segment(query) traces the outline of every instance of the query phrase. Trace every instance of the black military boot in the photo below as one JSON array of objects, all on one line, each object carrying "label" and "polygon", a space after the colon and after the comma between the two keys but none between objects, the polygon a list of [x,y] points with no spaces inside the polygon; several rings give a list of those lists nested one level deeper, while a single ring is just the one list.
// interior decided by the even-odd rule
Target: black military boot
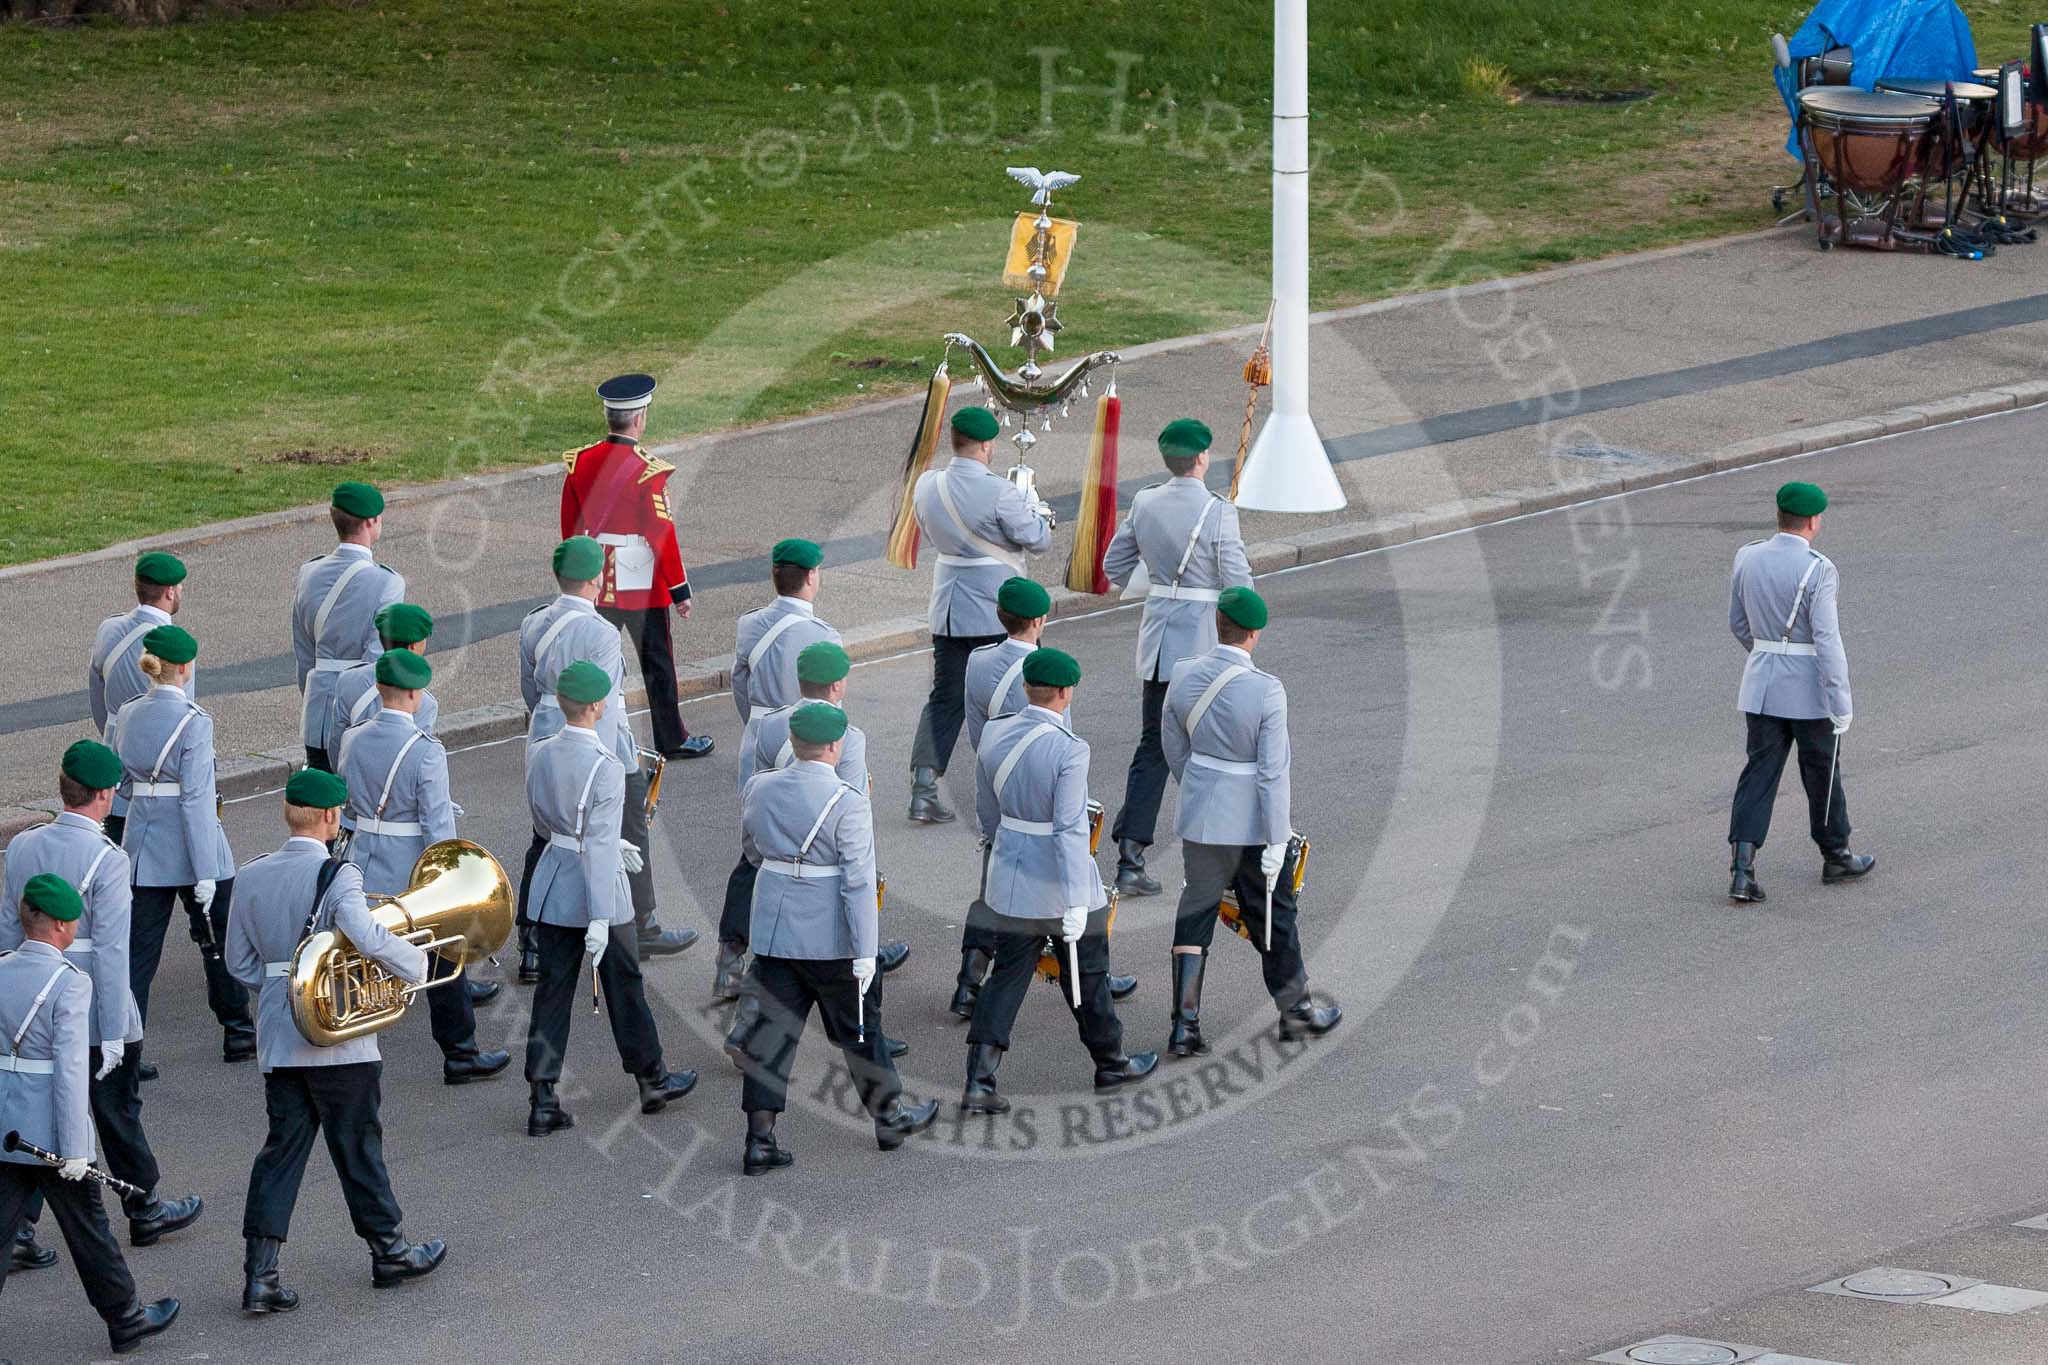
[{"label": "black military boot", "polygon": [[35,1238],[33,1225],[25,1222],[21,1225],[10,1251],[10,1267],[15,1271],[48,1268],[56,1263],[58,1256],[54,1249],[40,1246]]},{"label": "black military boot", "polygon": [[1011,1103],[996,1090],[995,1074],[1003,1055],[1004,1049],[985,1043],[969,1044],[966,1082],[960,1108],[963,1113],[1001,1114],[1009,1111]]},{"label": "black military boot", "polygon": [[1147,844],[1128,839],[1119,839],[1117,843],[1119,856],[1115,885],[1120,896],[1130,898],[1158,895],[1163,888],[1158,881],[1147,874],[1145,864]]},{"label": "black military boot", "polygon": [[1107,977],[1112,999],[1118,1001],[1125,999],[1134,993],[1138,985],[1137,976],[1112,974]]},{"label": "black military boot", "polygon": [[509,1052],[502,1050],[480,1051],[473,1050],[464,1055],[444,1056],[444,1083],[452,1086],[470,1084],[494,1078],[508,1068],[511,1059]]},{"label": "black military boot", "polygon": [[935,768],[920,767],[913,769],[913,786],[907,818],[914,822],[932,824],[949,823],[955,819],[955,813],[940,800],[938,784],[940,775]]},{"label": "black military boot", "polygon": [[128,1217],[132,1245],[139,1248],[153,1245],[164,1235],[180,1230],[197,1220],[203,1209],[203,1202],[197,1195],[173,1200],[164,1200],[152,1194],[132,1204],[124,1200],[124,1209]]},{"label": "black military boot", "polygon": [[228,1063],[238,1063],[254,1059],[257,1054],[257,1040],[253,1021],[245,1017],[223,1025],[223,1060]]},{"label": "black military boot", "polygon": [[653,1114],[659,1112],[671,1102],[682,1099],[693,1089],[698,1079],[698,1073],[692,1070],[671,1072],[658,1063],[653,1073],[637,1077],[642,1114]]},{"label": "black military boot", "polygon": [[779,1147],[775,1138],[776,1110],[752,1110],[747,1113],[748,1129],[743,1152],[743,1169],[746,1176],[758,1176],[771,1170],[791,1166],[794,1161],[793,1153]]},{"label": "black military boot", "polygon": [[469,996],[472,1006],[486,1005],[497,999],[502,992],[502,981],[480,981],[464,976],[464,986]]},{"label": "black military boot", "polygon": [[447,1245],[440,1239],[432,1239],[419,1244],[409,1244],[399,1230],[384,1238],[368,1240],[372,1255],[373,1286],[380,1288],[391,1286],[432,1273],[445,1260]]},{"label": "black military boot", "polygon": [[530,1107],[527,1132],[530,1136],[539,1137],[574,1127],[574,1117],[558,1103],[555,1083],[535,1081],[530,1084]]},{"label": "black military boot", "polygon": [[1174,1000],[1168,1050],[1172,1055],[1184,1058],[1210,1055],[1212,1050],[1203,1037],[1199,1025],[1202,986],[1207,956],[1201,952],[1177,952],[1172,954]]},{"label": "black military boot", "polygon": [[894,972],[904,964],[910,954],[910,948],[907,943],[899,941],[880,945],[875,956],[879,972],[883,974]]},{"label": "black military boot", "polygon": [[1824,853],[1823,884],[1832,884],[1861,877],[1869,872],[1875,865],[1874,856],[1853,854],[1845,848]]},{"label": "black military boot", "polygon": [[147,1304],[133,1303],[122,1316],[109,1323],[110,1347],[115,1354],[123,1354],[132,1350],[146,1338],[162,1332],[174,1322],[180,1311],[180,1301],[174,1298],[163,1298]]},{"label": "black military boot", "polygon": [[1322,1036],[1336,1027],[1343,1017],[1341,1007],[1333,1002],[1326,1005],[1315,1003],[1312,997],[1304,990],[1292,1005],[1284,1008],[1280,1011],[1279,1036],[1284,1041],[1296,1041],[1305,1036]]},{"label": "black military boot", "polygon": [[738,999],[742,993],[746,944],[722,939],[719,946],[712,996],[719,1001]]},{"label": "black military boot", "polygon": [[957,980],[956,991],[950,1004],[950,1011],[961,1019],[971,1019],[984,980],[992,962],[992,953],[984,948],[975,947],[962,950],[962,963]]},{"label": "black military boot", "polygon": [[520,985],[536,985],[540,978],[540,956],[536,946],[533,926],[529,923],[520,923],[519,928],[519,944],[520,956],[516,979]]},{"label": "black military boot", "polygon": [[888,1037],[885,1035],[883,1040],[886,1054],[892,1060],[900,1058],[908,1053],[910,1046],[907,1041]]},{"label": "black military boot", "polygon": [[639,955],[645,958],[673,955],[684,951],[698,941],[700,934],[696,929],[665,929],[651,916],[637,926],[637,944]]},{"label": "black military boot", "polygon": [[298,1294],[280,1284],[278,1263],[281,1243],[277,1238],[250,1236],[246,1240],[245,1265],[245,1288],[242,1300],[242,1313],[252,1315],[293,1311],[299,1304]]},{"label": "black military boot", "polygon": [[1767,897],[1754,875],[1754,860],[1758,845],[1747,842],[1733,842],[1729,899],[1737,903],[1763,902]]},{"label": "black military boot", "polygon": [[1120,1054],[1097,1058],[1094,1085],[1097,1092],[1111,1090],[1149,1075],[1158,1065],[1159,1057],[1156,1052],[1146,1051],[1125,1056]]},{"label": "black military boot", "polygon": [[873,1116],[878,1147],[885,1152],[896,1150],[909,1138],[930,1128],[934,1124],[939,1106],[937,1100],[928,1100],[921,1104],[910,1106],[903,1105],[899,1097],[890,1101],[881,1111]]}]

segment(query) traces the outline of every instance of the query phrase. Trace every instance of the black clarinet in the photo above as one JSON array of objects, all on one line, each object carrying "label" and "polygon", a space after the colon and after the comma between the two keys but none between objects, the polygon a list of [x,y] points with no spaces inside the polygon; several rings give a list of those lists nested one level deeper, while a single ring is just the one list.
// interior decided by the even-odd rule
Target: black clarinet
[{"label": "black clarinet", "polygon": [[[37,1158],[52,1168],[62,1167],[65,1159],[22,1138],[19,1132],[10,1130],[0,1141],[0,1149],[10,1153],[21,1150]],[[147,1192],[132,1184],[115,1177],[89,1164],[85,1175],[123,1198],[139,1201],[145,1198]]]}]

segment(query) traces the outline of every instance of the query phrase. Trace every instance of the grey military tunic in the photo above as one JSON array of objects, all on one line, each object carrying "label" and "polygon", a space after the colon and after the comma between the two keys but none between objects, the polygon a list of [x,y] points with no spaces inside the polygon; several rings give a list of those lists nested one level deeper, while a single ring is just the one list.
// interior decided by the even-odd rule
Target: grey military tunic
[{"label": "grey military tunic", "polygon": [[[984,728],[991,719],[1013,715],[1029,703],[1022,677],[1022,661],[1039,646],[1012,638],[998,643],[979,647],[970,654],[964,679],[965,719],[971,749],[978,749]],[[1068,729],[1073,729],[1074,710],[1071,704],[1066,714]]]},{"label": "grey military tunic", "polygon": [[1070,732],[1062,715],[1037,706],[1027,706],[1014,716],[989,721],[976,755],[977,818],[984,838],[993,840],[986,876],[985,900],[998,913],[1015,918],[1059,920],[1070,906],[1097,910],[1107,904],[1106,891],[1090,851],[1087,814],[1089,745]]},{"label": "grey military tunic", "polygon": [[967,637],[1003,634],[996,612],[996,598],[1003,580],[1026,573],[1025,553],[1042,553],[1053,543],[1051,525],[1033,513],[1021,490],[977,460],[954,456],[944,470],[932,469],[920,476],[913,490],[913,507],[923,542],[937,555],[927,619],[934,635]]},{"label": "grey military tunic", "polygon": [[1206,653],[1175,665],[1162,712],[1161,741],[1168,763],[1180,785],[1176,831],[1185,840],[1212,845],[1243,846],[1285,843],[1291,831],[1290,782],[1291,755],[1284,688],[1278,679],[1255,668],[1247,651],[1220,643]]},{"label": "grey military tunic", "polygon": [[743,723],[742,752],[752,749],[753,714],[767,708],[792,706],[801,697],[796,656],[808,645],[823,641],[841,643],[840,632],[816,617],[811,602],[779,595],[770,605],[744,614],[737,623],[731,692]]},{"label": "grey military tunic", "polygon": [[383,607],[402,600],[405,588],[403,576],[375,562],[368,547],[342,543],[332,552],[306,562],[298,572],[292,614],[292,633],[298,683],[303,694],[301,723],[303,744],[321,748],[335,674],[382,652],[374,617]]},{"label": "grey military tunic", "polygon": [[596,921],[630,925],[634,916],[619,843],[625,796],[625,767],[593,729],[566,725],[558,731],[529,745],[526,761],[526,791],[535,831],[547,841],[534,870],[529,897],[530,915],[536,922],[581,929]]},{"label": "grey military tunic", "polygon": [[408,888],[414,863],[430,844],[456,837],[456,817],[450,793],[446,752],[440,741],[417,726],[409,713],[380,709],[373,718],[347,731],[335,770],[348,784],[350,828],[347,859],[360,868],[367,895],[396,895]]},{"label": "grey military tunic", "polygon": [[624,658],[619,628],[604,620],[588,599],[565,595],[525,616],[520,629],[521,692],[529,714],[528,747],[564,729],[564,720],[555,691],[561,672],[572,662],[588,661],[606,670],[613,683],[598,730],[629,771],[639,769],[637,743],[632,733],[623,694]]},{"label": "grey military tunic", "polygon": [[[787,767],[796,760],[789,736],[789,722],[795,706],[780,706],[756,714],[751,743],[742,748],[738,763],[741,793],[756,773]],[[841,781],[865,793],[869,790],[870,781],[864,732],[849,723],[842,742],[842,753],[835,770]]]},{"label": "grey military tunic", "polygon": [[1800,535],[1781,531],[1770,538],[1743,546],[1736,555],[1731,576],[1730,629],[1748,653],[1737,704],[1741,711],[1793,720],[1853,715],[1847,660],[1838,622],[1838,570]]},{"label": "grey military tunic", "polygon": [[[371,719],[383,707],[375,680],[376,661],[372,659],[335,674],[323,731],[323,741],[314,747],[326,748],[332,758],[349,729]],[[438,701],[431,690],[423,689],[419,708],[415,717],[417,727],[429,733],[434,732],[438,718]]]},{"label": "grey military tunic", "polygon": [[[18,1131],[24,1140],[62,1157],[96,1159],[98,1151],[89,1102],[89,1040],[93,990],[90,978],[49,943],[30,941],[0,957],[0,1112],[6,1128]],[[0,1161],[42,1167],[41,1160],[25,1152],[0,1153]]]},{"label": "grey military tunic", "polygon": [[865,791],[843,782],[835,770],[819,761],[798,760],[783,768],[760,772],[749,782],[742,799],[743,853],[759,867],[752,900],[750,944],[756,955],[807,960],[848,960],[876,955],[878,936],[872,810]]},{"label": "grey military tunic", "polygon": [[223,880],[234,876],[234,860],[216,811],[215,766],[212,717],[176,687],[160,685],[120,709],[106,737],[123,761],[131,802],[122,841],[133,866],[134,885],[141,887],[186,887],[203,880]]},{"label": "grey military tunic", "polygon": [[259,1065],[265,1073],[283,1067],[320,1067],[379,1061],[381,1056],[375,1032],[327,1048],[307,1042],[291,1019],[289,975],[293,956],[306,934],[309,916],[313,917],[312,930],[333,929],[357,949],[409,983],[425,981],[429,970],[423,951],[391,934],[369,914],[360,870],[348,863],[340,867],[314,915],[314,894],[327,851],[319,840],[294,836],[279,849],[241,867],[223,951],[231,974],[252,989],[261,988],[256,1015]]},{"label": "grey military tunic", "polygon": [[[152,688],[153,684],[140,669],[143,637],[156,626],[172,624],[174,618],[157,607],[139,603],[132,611],[107,618],[98,627],[88,664],[88,698],[94,725],[103,736],[112,717],[123,705]],[[187,695],[196,698],[197,666],[185,686]]]},{"label": "grey military tunic", "polygon": [[97,823],[67,810],[50,823],[22,832],[6,845],[4,890],[0,890],[0,950],[13,950],[25,941],[18,911],[27,880],[42,873],[56,874],[79,891],[85,907],[66,957],[90,977],[94,990],[88,1043],[95,1047],[108,1038],[132,1044],[143,1038],[142,1019],[130,990],[129,969],[131,909],[130,863],[124,851],[105,836]]},{"label": "grey military tunic", "polygon": [[1124,584],[1142,561],[1151,584],[1143,610],[1135,659],[1141,681],[1166,680],[1177,660],[1205,653],[1217,642],[1214,617],[1221,589],[1252,584],[1236,507],[1210,491],[1201,480],[1181,476],[1139,491],[1105,552],[1104,571],[1112,583]]}]

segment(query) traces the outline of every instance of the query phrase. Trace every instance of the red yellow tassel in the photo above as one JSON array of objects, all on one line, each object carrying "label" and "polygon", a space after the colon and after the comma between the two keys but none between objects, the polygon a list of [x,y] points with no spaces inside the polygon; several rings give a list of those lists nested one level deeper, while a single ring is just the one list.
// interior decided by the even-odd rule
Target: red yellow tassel
[{"label": "red yellow tassel", "polygon": [[920,533],[913,506],[913,493],[919,477],[930,467],[943,429],[951,382],[943,362],[932,377],[918,428],[906,460],[899,504],[887,543],[886,559],[892,566],[915,570],[920,537]]}]

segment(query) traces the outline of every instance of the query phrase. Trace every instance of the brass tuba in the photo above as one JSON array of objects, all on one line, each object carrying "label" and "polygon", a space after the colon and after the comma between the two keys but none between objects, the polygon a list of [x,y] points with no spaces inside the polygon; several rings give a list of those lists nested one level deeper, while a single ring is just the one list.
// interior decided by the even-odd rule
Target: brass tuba
[{"label": "brass tuba", "polygon": [[431,955],[439,954],[456,965],[416,986],[393,975],[330,927],[307,936],[294,951],[287,995],[293,1020],[303,1037],[314,1046],[332,1046],[382,1030],[398,1020],[416,992],[458,981],[463,968],[496,952],[509,939],[514,923],[514,891],[504,871],[492,855],[476,843],[454,838],[427,847],[415,864],[408,889],[397,897],[372,901],[369,913],[387,930]]}]

